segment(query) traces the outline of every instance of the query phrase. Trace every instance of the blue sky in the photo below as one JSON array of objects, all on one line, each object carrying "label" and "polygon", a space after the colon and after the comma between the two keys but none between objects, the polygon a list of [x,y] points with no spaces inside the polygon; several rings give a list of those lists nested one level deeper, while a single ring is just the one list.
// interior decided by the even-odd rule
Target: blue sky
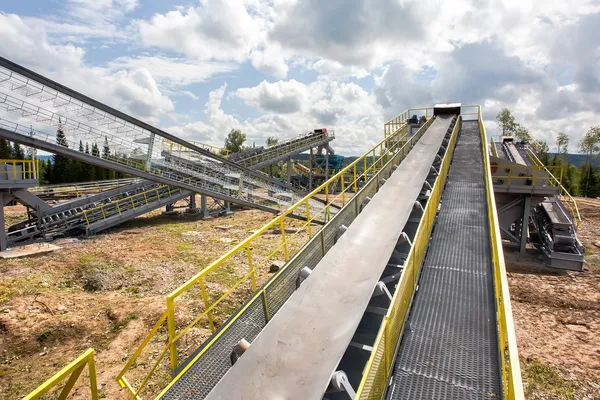
[{"label": "blue sky", "polygon": [[436,0],[228,0],[166,1],[152,0],[42,0],[0,3],[0,27],[1,55],[180,136],[219,145],[231,128],[241,129],[259,145],[269,136],[285,138],[322,126],[337,131],[334,147],[344,154],[359,154],[381,138],[383,122],[408,108],[452,101],[483,104],[489,130],[495,131],[494,115],[503,107],[508,107],[536,138],[553,143],[559,130],[571,136],[571,152],[590,125],[597,125],[597,115],[600,110],[600,44],[596,28],[600,22],[600,3],[596,0],[550,2],[509,0],[440,2]]}]

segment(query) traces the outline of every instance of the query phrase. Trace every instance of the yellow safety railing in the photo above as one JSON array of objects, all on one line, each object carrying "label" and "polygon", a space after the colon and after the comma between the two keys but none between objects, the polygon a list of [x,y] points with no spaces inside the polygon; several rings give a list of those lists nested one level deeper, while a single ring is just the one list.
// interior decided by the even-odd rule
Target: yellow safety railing
[{"label": "yellow safety railing", "polygon": [[506,180],[506,184],[510,185],[516,181],[518,184],[520,180],[531,180],[531,185],[534,186],[539,183],[554,187],[556,184],[560,185],[560,181],[556,179],[556,183],[551,177],[553,177],[549,170],[558,170],[562,179],[562,166],[547,166],[538,167],[540,166],[510,165],[505,166],[498,166],[498,171],[492,174],[494,180],[501,179]]},{"label": "yellow safety railing", "polygon": [[16,181],[21,180],[38,180],[39,162],[36,160],[14,160],[0,159],[0,164],[5,164],[11,167],[10,170],[4,171],[0,171],[0,179],[7,180],[12,180]]},{"label": "yellow safety railing", "polygon": [[364,371],[362,380],[356,393],[355,399],[361,399],[378,400],[382,399],[387,387],[399,341],[418,281],[419,272],[429,241],[429,237],[434,221],[453,153],[461,123],[461,119],[459,116],[454,128],[429,199],[427,203],[401,276],[390,306],[377,335],[370,357]]},{"label": "yellow safety railing", "polygon": [[415,108],[406,110],[402,113],[386,122],[384,125],[384,136],[386,137],[394,133],[399,130],[403,129],[407,129],[407,120],[411,118],[413,115],[424,116],[428,119],[433,116],[433,108],[427,108]]},{"label": "yellow safety railing", "polygon": [[[304,243],[320,231],[322,223],[329,221],[335,211],[333,205],[343,207],[394,155],[401,151],[409,152],[398,132],[383,140],[292,206],[220,257],[166,297],[166,310],[133,354],[117,377],[118,383],[137,398],[168,353],[170,370],[175,370],[179,365],[180,354],[195,350],[201,343],[187,344],[187,350],[180,351],[177,344],[182,342],[185,335],[199,325],[214,332],[244,300],[250,298],[262,282],[259,272],[269,267],[274,260],[288,261],[301,249]],[[152,356],[152,365],[146,373],[129,380],[125,375],[134,368],[142,352],[153,340],[165,323],[168,337],[163,348]],[[176,316],[182,317],[176,312],[177,300],[183,296],[188,307],[191,302],[199,314],[188,317],[192,322],[182,324],[177,322]],[[316,212],[310,201],[313,197],[325,200],[322,208]],[[299,221],[292,216],[296,210],[306,216],[307,221]],[[293,232],[285,232],[293,227]]]},{"label": "yellow safety railing", "polygon": [[489,156],[487,149],[487,137],[480,107],[478,119],[480,129],[485,173],[485,181],[487,196],[487,204],[490,233],[495,292],[499,347],[499,352],[501,360],[503,390],[504,398],[510,400],[515,399],[520,400],[524,398],[517,345],[508,284],[497,212]]},{"label": "yellow safety railing", "polygon": [[[169,140],[163,139],[162,146],[163,151],[175,152],[178,153],[178,156],[190,160],[193,158],[192,155],[196,155],[196,152],[188,147],[176,143]],[[209,151],[214,154],[219,155],[223,157],[228,158],[230,151],[224,148],[191,140],[186,141],[192,144],[205,150]]]},{"label": "yellow safety railing", "polygon": [[528,148],[527,153],[529,157],[532,162],[536,167],[544,169],[549,174],[550,178],[550,185],[560,188],[560,198],[564,205],[565,203],[570,211],[574,220],[576,227],[578,227],[581,221],[581,216],[577,204],[575,200],[572,196],[562,184],[562,180],[563,172],[561,165],[560,176],[558,179],[549,169],[552,167],[545,166],[537,156],[532,150]]},{"label": "yellow safety railing", "polygon": [[90,399],[95,400],[99,398],[98,394],[94,356],[94,349],[89,349],[75,360],[69,364],[51,378],[45,382],[32,392],[26,396],[23,400],[34,400],[39,399],[50,391],[66,379],[67,380],[56,398],[60,400],[66,399],[72,389],[87,365],[88,369],[90,388]]},{"label": "yellow safety railing", "polygon": [[178,188],[167,185],[157,186],[157,187],[116,200],[109,203],[103,204],[93,208],[86,209],[82,211],[88,227],[93,223],[100,220],[105,220],[110,217],[119,214],[130,209],[135,209],[141,206],[146,206],[156,199],[160,200],[162,195],[163,198],[170,197],[183,191],[183,189]]}]

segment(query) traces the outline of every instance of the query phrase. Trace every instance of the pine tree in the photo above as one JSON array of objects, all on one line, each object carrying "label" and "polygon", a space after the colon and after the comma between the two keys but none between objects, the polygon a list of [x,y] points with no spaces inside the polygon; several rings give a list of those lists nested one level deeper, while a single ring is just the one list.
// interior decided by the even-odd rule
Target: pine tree
[{"label": "pine tree", "polygon": [[21,146],[17,143],[15,143],[17,142],[13,143],[12,155],[12,159],[18,160],[22,160],[25,159],[25,155],[23,150]]},{"label": "pine tree", "polygon": [[4,138],[0,138],[0,159],[10,159],[12,156],[12,152],[10,143],[5,139]]},{"label": "pine tree", "polygon": [[[70,181],[73,174],[71,170],[72,164],[70,159],[66,157],[58,155],[53,155],[53,161],[52,172],[50,176],[51,180],[48,182],[53,184],[58,183],[66,183]],[[62,129],[59,118],[59,126],[57,130],[56,139],[57,144],[68,148],[68,143],[65,135]]]},{"label": "pine tree", "polygon": [[84,149],[83,145],[82,140],[80,140],[79,147],[79,151],[82,152],[84,151]]}]

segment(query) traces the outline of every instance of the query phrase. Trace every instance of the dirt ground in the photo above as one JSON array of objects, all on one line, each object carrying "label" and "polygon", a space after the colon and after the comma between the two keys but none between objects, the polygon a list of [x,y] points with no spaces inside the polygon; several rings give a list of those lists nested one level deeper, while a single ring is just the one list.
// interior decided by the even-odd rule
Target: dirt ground
[{"label": "dirt ground", "polygon": [[557,271],[544,267],[535,249],[529,249],[525,256],[505,248],[505,256],[508,273],[513,312],[526,395],[527,399],[600,399],[600,200],[577,199],[583,221],[578,230],[578,235],[586,250],[586,272]]},{"label": "dirt ground", "polygon": [[[203,221],[190,215],[166,216],[157,211],[129,222],[98,236],[77,241],[61,240],[54,242],[63,248],[51,254],[26,258],[0,261],[0,399],[20,399],[91,346],[97,351],[96,361],[101,397],[111,399],[128,399],[113,379],[165,309],[166,295],[273,217],[271,214],[246,209],[225,217]],[[578,199],[583,220],[578,234],[586,249],[587,272],[554,271],[544,267],[534,248],[524,255],[505,249],[513,311],[527,399],[600,399],[600,200]],[[20,221],[24,215],[24,207],[16,206],[6,208],[8,225]],[[85,381],[80,379],[73,398],[88,398]],[[193,328],[201,339],[210,335],[209,329]],[[270,276],[268,270],[259,271],[258,281],[262,282]],[[297,237],[299,244],[308,238],[304,234]]]},{"label": "dirt ground", "polygon": [[[165,296],[273,218],[272,214],[254,210],[238,210],[233,215],[206,220],[188,214],[164,215],[158,210],[93,237],[76,240],[60,239],[53,242],[63,248],[49,254],[18,259],[0,260],[0,399],[20,399],[90,347],[95,348],[98,379],[101,397],[111,399],[128,398],[114,379],[129,357],[165,310]],[[20,206],[6,207],[7,225],[23,220],[25,208]],[[196,301],[180,301],[178,312],[182,314],[198,314]],[[89,386],[80,377],[74,398],[89,398]],[[294,238],[288,235],[288,242],[304,243],[308,236],[303,230]],[[257,274],[258,285],[272,274],[263,267]],[[210,331],[202,326],[193,333],[201,339],[210,336]],[[223,275],[224,285],[232,279]],[[222,321],[229,315],[215,315]],[[234,310],[240,304],[232,303],[230,307]]]}]

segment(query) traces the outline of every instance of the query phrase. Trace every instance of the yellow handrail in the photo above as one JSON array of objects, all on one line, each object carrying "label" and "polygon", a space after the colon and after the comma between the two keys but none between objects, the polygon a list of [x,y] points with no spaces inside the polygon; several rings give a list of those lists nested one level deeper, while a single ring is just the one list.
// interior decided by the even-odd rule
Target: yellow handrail
[{"label": "yellow handrail", "polygon": [[563,171],[561,166],[561,172],[560,179],[558,179],[548,170],[548,166],[545,166],[537,156],[532,150],[528,148],[527,153],[532,162],[538,167],[546,169],[551,178],[551,179],[555,186],[560,188],[560,194],[563,198],[562,199],[567,205],[574,219],[574,221],[577,228],[581,222],[581,218],[579,210],[577,204],[575,200],[562,184]]},{"label": "yellow handrail", "polygon": [[485,181],[487,196],[487,204],[490,233],[495,292],[497,320],[499,340],[499,352],[501,360],[504,399],[514,399],[519,400],[524,399],[516,337],[506,271],[495,199],[489,156],[487,149],[487,137],[480,107],[478,118],[480,130],[485,172]]},{"label": "yellow handrail", "polygon": [[94,356],[94,350],[90,348],[75,360],[69,364],[29,394],[22,400],[35,400],[40,398],[62,382],[68,377],[67,381],[59,394],[58,399],[66,399],[82,372],[87,364],[89,373],[91,400],[98,400],[98,394]]},{"label": "yellow handrail", "polygon": [[386,314],[378,333],[369,359],[363,373],[363,377],[356,393],[355,399],[382,399],[388,384],[394,358],[411,302],[416,289],[420,269],[428,245],[430,232],[433,224],[454,150],[455,144],[461,124],[460,115],[454,128],[437,176],[416,233],[397,287],[392,298],[391,305]]},{"label": "yellow handrail", "polygon": [[[326,222],[332,217],[331,204],[345,205],[363,184],[382,166],[395,154],[403,150],[406,145],[400,137],[401,132],[399,131],[391,136],[385,138],[362,156],[358,158],[295,204],[279,215],[172,292],[166,297],[166,323],[169,338],[165,348],[169,351],[170,366],[173,371],[180,364],[176,342],[201,321],[205,322],[211,330],[215,331],[218,327],[215,322],[217,307],[246,281],[254,292],[257,284],[255,277],[258,268],[265,266],[276,257],[282,257],[286,261],[295,255],[301,246],[292,244],[294,238],[298,239],[299,235],[310,230],[310,237],[316,234],[314,227],[309,228],[314,221]],[[187,325],[178,330],[175,319],[175,300],[193,288],[200,288],[201,292],[200,298],[204,306],[203,311]],[[234,265],[239,271],[242,266],[241,277],[224,290],[211,295],[207,294],[211,275]],[[122,387],[126,387],[134,395],[138,397],[143,385],[135,389],[129,385],[124,375],[152,338],[148,337],[140,346],[118,376],[118,380]],[[286,228],[286,221],[294,212],[301,214],[306,209],[310,210],[306,214],[307,220],[298,227],[296,232],[288,236],[285,232]],[[262,244],[261,253],[257,253],[255,241],[271,230],[277,230],[280,236],[280,240],[269,239],[267,244]],[[321,209],[315,212],[313,204],[309,209],[309,201],[322,193],[325,192],[325,203]],[[343,193],[330,193],[335,186],[346,188]],[[160,359],[156,361],[153,370],[166,353],[163,349]],[[373,152],[379,152],[378,157],[371,157]],[[142,382],[148,382],[148,376]],[[367,165],[362,171],[363,165]]]},{"label": "yellow handrail", "polygon": [[[560,182],[551,180],[551,176],[545,176],[545,174],[540,174],[540,172],[551,174],[549,169],[558,169],[562,172],[562,166],[547,166],[540,167],[536,166],[514,165],[498,166],[499,169],[509,170],[505,175],[501,175],[497,172],[492,175],[494,179],[507,179],[507,185],[510,185],[513,180],[524,179],[531,179],[534,187],[541,179],[543,184],[545,182],[550,186],[560,185]],[[529,170],[533,170],[533,174],[529,175],[528,172]],[[525,171],[524,173],[517,171]]]},{"label": "yellow handrail", "polygon": [[20,180],[37,180],[38,178],[39,164],[38,160],[22,160],[4,159],[0,159],[0,164],[4,164],[12,166],[12,171],[0,171],[0,176],[5,175],[7,179],[11,179],[15,181]]}]

